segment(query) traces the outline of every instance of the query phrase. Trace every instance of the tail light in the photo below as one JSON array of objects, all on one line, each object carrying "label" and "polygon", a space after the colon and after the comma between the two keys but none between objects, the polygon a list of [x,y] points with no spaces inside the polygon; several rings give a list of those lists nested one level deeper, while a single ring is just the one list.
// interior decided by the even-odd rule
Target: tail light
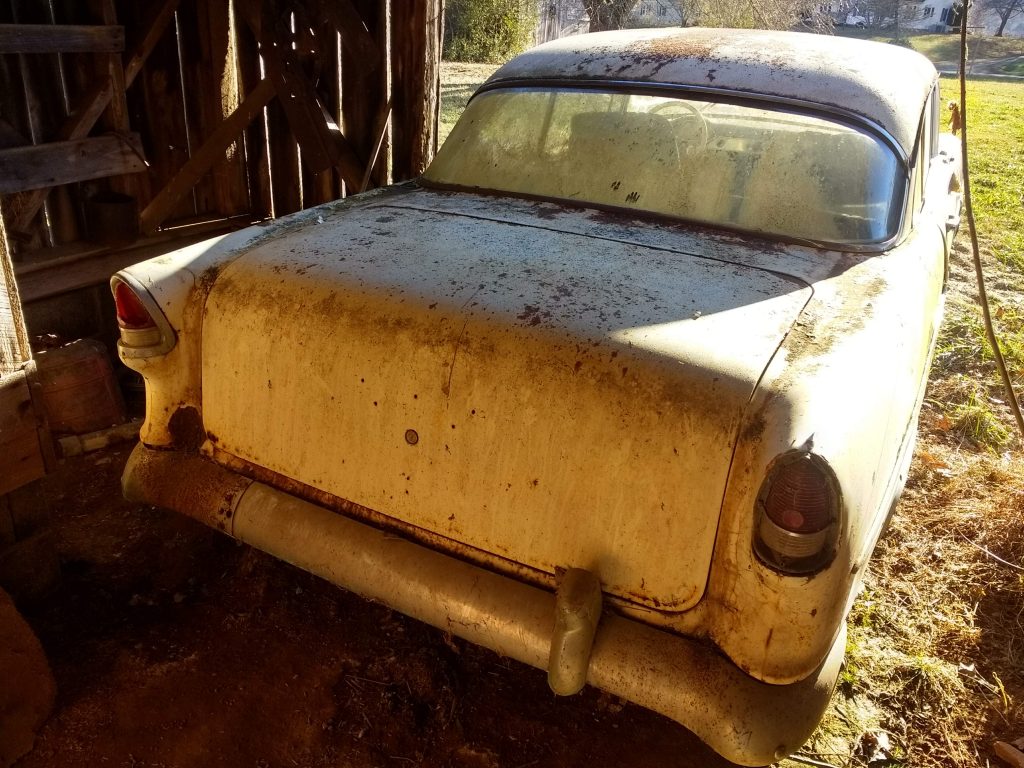
[{"label": "tail light", "polygon": [[148,292],[125,275],[119,274],[111,279],[111,287],[113,294],[120,333],[120,349],[124,357],[147,357],[166,353],[174,344],[174,334],[162,313]]},{"label": "tail light", "polygon": [[761,488],[757,501],[757,521],[754,544],[755,552],[770,566],[784,573],[801,574],[818,570],[829,562],[834,552],[840,525],[840,495],[837,481],[828,464],[816,454],[796,451],[780,455],[773,463]]},{"label": "tail light", "polygon": [[133,330],[140,330],[157,327],[155,321],[140,299],[126,283],[117,280],[113,290],[118,322],[121,328]]}]

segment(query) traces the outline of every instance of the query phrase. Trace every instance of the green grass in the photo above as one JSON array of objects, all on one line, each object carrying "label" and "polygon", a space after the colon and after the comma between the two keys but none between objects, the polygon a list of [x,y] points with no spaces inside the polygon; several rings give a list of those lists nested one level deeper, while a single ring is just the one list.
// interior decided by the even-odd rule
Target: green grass
[{"label": "green grass", "polygon": [[[968,151],[972,195],[979,236],[1002,263],[1012,267],[1019,273],[1024,273],[1024,155],[1020,152],[1024,144],[1024,83],[979,79],[969,79],[967,91]],[[942,78],[942,99],[959,101],[958,84],[955,78]]]},{"label": "green grass", "polygon": [[[904,30],[901,34],[903,41],[915,50],[923,54],[935,62],[954,62],[959,60],[959,34],[946,34],[922,33],[914,31]],[[968,40],[969,59],[999,59],[1013,56],[1024,55],[1024,39],[1009,37],[995,37],[971,35]],[[837,28],[835,32],[838,36],[851,37],[889,43],[893,41],[894,29],[871,29]]]},{"label": "green grass", "polygon": [[1024,59],[1018,59],[1000,67],[1000,71],[1004,74],[1007,74],[1020,76],[1024,76]]},{"label": "green grass", "polygon": [[439,145],[445,140],[475,90],[481,84],[497,69],[497,65],[489,64],[477,64],[454,62],[443,62],[441,83]]}]

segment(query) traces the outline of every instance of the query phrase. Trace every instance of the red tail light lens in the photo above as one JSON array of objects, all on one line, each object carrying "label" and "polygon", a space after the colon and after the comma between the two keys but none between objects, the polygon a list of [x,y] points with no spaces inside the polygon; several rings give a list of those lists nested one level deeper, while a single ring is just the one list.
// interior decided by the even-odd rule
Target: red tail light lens
[{"label": "red tail light lens", "polygon": [[167,354],[176,344],[176,337],[166,318],[151,295],[129,275],[119,273],[110,279],[120,334],[119,353],[123,360],[154,357]]},{"label": "red tail light lens", "polygon": [[117,282],[114,288],[114,298],[118,322],[122,328],[137,330],[152,328],[156,328],[156,323],[140,299],[128,285],[122,282]]},{"label": "red tail light lens", "polygon": [[831,524],[831,493],[828,480],[814,465],[809,457],[789,464],[778,473],[767,493],[764,502],[765,512],[770,519],[785,530],[795,533],[812,533],[823,530]]},{"label": "red tail light lens", "polygon": [[839,528],[840,499],[837,481],[827,463],[815,454],[792,451],[777,458],[762,486],[757,503],[758,520],[755,533],[755,550],[767,564],[780,571],[797,574],[814,571],[826,564],[833,554]]}]

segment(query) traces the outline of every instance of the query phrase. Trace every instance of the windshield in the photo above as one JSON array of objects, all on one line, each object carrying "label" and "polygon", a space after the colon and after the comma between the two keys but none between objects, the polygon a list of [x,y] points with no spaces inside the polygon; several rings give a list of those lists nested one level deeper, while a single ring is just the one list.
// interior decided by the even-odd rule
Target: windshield
[{"label": "windshield", "polygon": [[511,88],[484,92],[473,99],[423,177],[428,182],[639,210],[715,225],[816,242],[860,244],[882,243],[898,233],[907,177],[893,151],[871,133],[811,115],[736,103],[597,90]]}]

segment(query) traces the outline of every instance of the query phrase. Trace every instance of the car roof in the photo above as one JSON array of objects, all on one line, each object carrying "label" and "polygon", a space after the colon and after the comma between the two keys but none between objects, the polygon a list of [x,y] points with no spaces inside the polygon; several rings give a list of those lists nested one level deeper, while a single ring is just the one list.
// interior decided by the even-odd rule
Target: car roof
[{"label": "car roof", "polygon": [[892,137],[907,156],[912,153],[924,104],[938,76],[930,60],[906,47],[813,33],[698,28],[613,31],[567,37],[530,49],[499,68],[483,87],[491,87],[506,81],[541,79],[576,81],[630,81],[765,96],[774,100],[802,102],[846,112],[875,124]]}]

